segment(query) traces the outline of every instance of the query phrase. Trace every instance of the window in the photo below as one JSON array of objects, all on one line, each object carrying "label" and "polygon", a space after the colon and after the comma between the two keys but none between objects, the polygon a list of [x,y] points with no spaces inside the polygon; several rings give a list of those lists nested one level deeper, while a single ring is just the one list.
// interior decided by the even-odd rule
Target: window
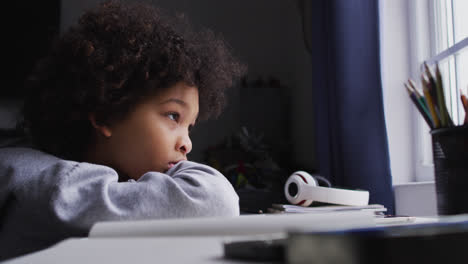
[{"label": "window", "polygon": [[468,1],[464,0],[439,0],[433,2],[434,6],[433,8],[434,16],[433,22],[434,26],[434,41],[435,47],[434,52],[435,56],[431,58],[432,61],[439,60],[439,65],[444,77],[444,81],[446,89],[447,106],[452,118],[456,124],[461,124],[464,118],[464,112],[460,102],[460,89],[466,94],[468,83],[468,50],[464,49],[468,43],[468,18],[465,13],[468,11]]},{"label": "window", "polygon": [[[468,16],[465,15],[468,11],[468,1],[464,0],[430,0],[428,11],[430,42],[430,58],[425,60],[432,66],[437,62],[442,74],[447,107],[450,115],[456,125],[462,124],[465,116],[465,113],[460,98],[460,91],[467,95],[468,91]],[[416,170],[416,181],[433,180],[432,150],[431,139],[428,128],[422,119],[418,123],[418,133],[421,141],[418,152],[419,160]]]}]

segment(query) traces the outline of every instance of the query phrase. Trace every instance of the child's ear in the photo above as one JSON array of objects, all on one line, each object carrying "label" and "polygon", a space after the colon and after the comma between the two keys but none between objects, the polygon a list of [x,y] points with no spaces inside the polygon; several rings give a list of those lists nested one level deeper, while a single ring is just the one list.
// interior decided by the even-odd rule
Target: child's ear
[{"label": "child's ear", "polygon": [[97,131],[105,137],[108,138],[112,136],[112,134],[111,130],[108,126],[99,124],[96,121],[96,119],[94,113],[89,113],[88,118],[92,125]]}]

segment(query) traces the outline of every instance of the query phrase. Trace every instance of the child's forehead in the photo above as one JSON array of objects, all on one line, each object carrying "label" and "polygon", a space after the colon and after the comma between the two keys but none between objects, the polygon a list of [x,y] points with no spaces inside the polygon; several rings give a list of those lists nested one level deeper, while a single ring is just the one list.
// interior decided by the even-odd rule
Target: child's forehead
[{"label": "child's forehead", "polygon": [[175,97],[181,99],[193,99],[195,96],[197,100],[199,95],[198,90],[199,89],[195,86],[189,85],[183,82],[179,82],[177,83],[164,89],[160,89],[154,96],[154,99],[159,100],[166,100],[164,99]]},{"label": "child's forehead", "polygon": [[176,84],[164,89],[162,89],[144,98],[142,102],[144,104],[159,106],[170,106],[177,105],[191,110],[192,111],[199,112],[199,101],[198,88],[194,86],[190,86],[183,83],[176,83]]}]

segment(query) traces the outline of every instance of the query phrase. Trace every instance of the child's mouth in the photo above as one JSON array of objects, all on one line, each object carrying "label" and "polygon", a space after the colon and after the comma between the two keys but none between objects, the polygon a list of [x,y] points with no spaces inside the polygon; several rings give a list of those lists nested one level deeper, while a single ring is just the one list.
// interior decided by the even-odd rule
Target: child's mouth
[{"label": "child's mouth", "polygon": [[176,163],[177,162],[169,162],[168,167],[168,169],[172,168]]},{"label": "child's mouth", "polygon": [[168,169],[172,168],[173,167],[181,161],[185,160],[186,159],[182,159],[177,161],[172,161],[168,163]]}]

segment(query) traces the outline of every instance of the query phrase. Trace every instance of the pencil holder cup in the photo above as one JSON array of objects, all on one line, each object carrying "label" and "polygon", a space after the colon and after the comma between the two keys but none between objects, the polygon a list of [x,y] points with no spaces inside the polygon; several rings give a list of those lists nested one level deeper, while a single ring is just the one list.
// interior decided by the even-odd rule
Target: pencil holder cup
[{"label": "pencil holder cup", "polygon": [[433,154],[435,178],[436,195],[437,203],[437,210],[439,215],[450,215],[468,213],[468,126],[461,126],[457,127],[436,129],[431,131],[432,137]]}]

